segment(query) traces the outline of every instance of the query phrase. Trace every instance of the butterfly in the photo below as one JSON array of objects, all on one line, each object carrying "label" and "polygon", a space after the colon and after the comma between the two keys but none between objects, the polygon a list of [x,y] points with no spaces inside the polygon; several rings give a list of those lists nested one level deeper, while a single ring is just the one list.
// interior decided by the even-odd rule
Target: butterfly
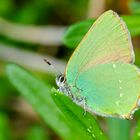
[{"label": "butterfly", "polygon": [[59,90],[68,96],[77,104],[83,107],[91,113],[107,117],[114,117],[126,119],[131,119],[133,114],[138,108],[140,104],[140,72],[138,68],[134,64],[134,53],[130,35],[128,30],[125,24],[118,14],[111,10],[104,13],[96,20],[80,43],[72,55],[68,63],[64,74],[58,75],[56,78],[56,82],[59,87]]}]

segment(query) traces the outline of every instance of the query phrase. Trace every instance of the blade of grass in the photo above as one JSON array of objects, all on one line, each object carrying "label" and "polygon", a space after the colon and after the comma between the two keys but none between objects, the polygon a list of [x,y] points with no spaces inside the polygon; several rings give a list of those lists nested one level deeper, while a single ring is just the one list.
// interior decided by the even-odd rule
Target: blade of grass
[{"label": "blade of grass", "polygon": [[77,105],[68,97],[54,89],[52,91],[52,96],[56,104],[61,110],[69,121],[69,123],[73,126],[73,130],[78,130],[79,132],[82,136],[83,137],[82,140],[107,140],[106,136],[103,133],[94,117],[89,113],[87,111],[85,115],[83,114],[85,113],[84,109]]},{"label": "blade of grass", "polygon": [[130,138],[130,122],[128,120],[124,120],[112,118],[108,118],[107,120],[108,126],[108,132],[109,132],[108,134],[111,140],[129,140]]},{"label": "blade of grass", "polygon": [[9,128],[8,120],[7,116],[3,113],[0,113],[0,140],[9,140],[10,139],[10,135]]},{"label": "blade of grass", "polygon": [[92,25],[94,23],[95,19],[92,19],[88,20],[76,23],[68,27],[68,29],[66,30],[62,39],[63,45],[64,43],[67,47],[74,48],[78,45],[84,36]]},{"label": "blade of grass", "polygon": [[[36,78],[31,74],[20,67],[14,64],[10,64],[6,66],[7,74],[7,75],[10,81],[17,89],[24,98],[31,104],[38,114],[42,117],[46,124],[52,128],[60,137],[66,140],[68,140],[77,139],[74,137],[78,135],[77,134],[75,135],[76,132],[75,132],[71,129],[63,115],[56,106],[51,97],[49,93],[50,93],[50,84],[46,85],[40,80]],[[80,136],[77,137],[81,138]]]},{"label": "blade of grass", "polygon": [[[65,33],[63,37],[62,41],[67,47],[74,48],[78,45],[89,29],[92,25],[94,23],[95,19],[92,19],[88,20],[74,24],[69,27]],[[136,36],[140,35],[140,15],[132,15],[128,16],[121,16],[125,22],[130,32],[133,37]]]},{"label": "blade of grass", "polygon": [[126,24],[129,30],[132,37],[134,37],[140,35],[140,14],[136,14],[138,15],[124,16],[122,16],[122,17]]},{"label": "blade of grass", "polygon": [[134,134],[132,140],[140,140],[140,118],[137,123],[137,126],[136,126]]}]

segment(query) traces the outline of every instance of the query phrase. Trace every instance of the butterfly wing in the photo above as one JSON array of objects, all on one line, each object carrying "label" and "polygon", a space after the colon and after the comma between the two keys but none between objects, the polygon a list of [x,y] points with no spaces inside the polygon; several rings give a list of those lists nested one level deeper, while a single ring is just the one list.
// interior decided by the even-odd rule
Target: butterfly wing
[{"label": "butterfly wing", "polygon": [[84,97],[85,97],[86,101],[86,109],[97,114],[105,116],[114,116],[122,118],[127,118],[128,120],[137,108],[138,106],[138,101],[140,94],[140,73],[138,68],[133,65],[121,62],[111,62],[113,63],[104,64],[100,64],[90,68],[82,73],[81,72],[78,78],[77,77],[76,86],[80,89],[79,94]]},{"label": "butterfly wing", "polygon": [[66,78],[71,81],[69,82],[74,82],[79,73],[84,71],[89,68],[97,64],[106,63],[108,62],[120,60],[124,62],[133,62],[134,60],[134,55],[132,47],[131,39],[129,33],[125,24],[119,17],[116,13],[110,10],[109,10],[99,17],[95,23],[92,26],[79,45],[71,57],[67,65],[66,72]]},{"label": "butterfly wing", "polygon": [[131,40],[129,33],[125,24],[119,17],[116,13],[110,10],[106,12],[100,17],[97,20],[92,26],[77,48],[74,52],[71,58],[68,63],[66,70],[66,79],[68,84],[76,86],[79,90],[75,91],[72,87],[73,92],[72,93],[76,95],[78,94],[86,98],[86,105],[88,106],[85,108],[91,112],[94,112],[101,115],[110,116],[115,116],[123,118],[130,118],[131,115],[137,107],[140,91],[140,76],[138,68],[133,65],[128,63],[134,63],[134,55]]}]

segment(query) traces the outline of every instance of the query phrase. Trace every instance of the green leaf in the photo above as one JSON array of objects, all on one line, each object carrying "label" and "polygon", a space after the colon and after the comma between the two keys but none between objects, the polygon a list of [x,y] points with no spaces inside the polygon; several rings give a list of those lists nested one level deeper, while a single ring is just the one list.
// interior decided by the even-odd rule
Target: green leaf
[{"label": "green leaf", "polygon": [[45,85],[42,81],[36,78],[31,74],[20,67],[16,65],[12,64],[9,64],[6,68],[8,77],[10,81],[17,89],[33,107],[39,115],[40,115],[47,125],[48,125],[61,137],[66,140],[70,140],[75,139],[75,136],[77,136],[69,126],[66,120],[63,115],[56,106],[52,99],[50,95],[50,87],[49,85]]},{"label": "green leaf", "polygon": [[4,113],[0,113],[0,140],[9,140],[10,138],[9,125],[9,121],[7,117]]},{"label": "green leaf", "polygon": [[140,35],[140,14],[136,14],[138,15],[124,16],[122,16],[122,17],[126,24],[129,30],[132,37],[134,37]]},{"label": "green leaf", "polygon": [[89,29],[93,23],[94,23],[95,19],[92,19],[88,20],[74,24],[69,27],[68,28],[65,33],[63,37],[62,42],[67,46],[71,48],[76,47],[82,39]]},{"label": "green leaf", "polygon": [[140,118],[139,121],[138,120],[137,125],[135,129],[134,135],[132,140],[140,140]]},{"label": "green leaf", "polygon": [[82,140],[107,140],[106,136],[104,135],[99,126],[97,122],[93,116],[89,113],[84,111],[84,109],[77,105],[68,97],[54,89],[53,88],[52,95],[52,96],[56,104],[61,110],[64,114],[73,128],[73,131],[77,131],[81,134],[82,138]]},{"label": "green leaf", "polygon": [[108,127],[108,134],[111,140],[129,140],[130,138],[130,121],[126,120],[117,119],[113,118],[109,118],[107,119]]},{"label": "green leaf", "polygon": [[132,0],[130,1],[129,1],[128,5],[131,12],[131,13],[136,14],[140,14],[140,2],[136,0]]},{"label": "green leaf", "polygon": [[[92,25],[94,23],[95,19],[91,19],[89,20],[88,20],[74,24],[69,27],[65,33],[63,37],[62,41],[66,46],[70,48],[74,48],[78,45],[89,29]],[[139,35],[140,35],[140,15],[131,15],[129,16],[122,16],[123,20],[125,21],[130,32],[133,37]]]}]

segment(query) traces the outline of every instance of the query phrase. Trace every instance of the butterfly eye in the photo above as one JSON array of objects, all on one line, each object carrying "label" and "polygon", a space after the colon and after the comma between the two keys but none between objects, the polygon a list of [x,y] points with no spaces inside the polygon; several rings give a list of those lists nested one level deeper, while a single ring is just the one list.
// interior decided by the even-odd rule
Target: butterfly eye
[{"label": "butterfly eye", "polygon": [[60,83],[61,83],[65,82],[65,78],[62,74],[61,77],[59,79]]}]

